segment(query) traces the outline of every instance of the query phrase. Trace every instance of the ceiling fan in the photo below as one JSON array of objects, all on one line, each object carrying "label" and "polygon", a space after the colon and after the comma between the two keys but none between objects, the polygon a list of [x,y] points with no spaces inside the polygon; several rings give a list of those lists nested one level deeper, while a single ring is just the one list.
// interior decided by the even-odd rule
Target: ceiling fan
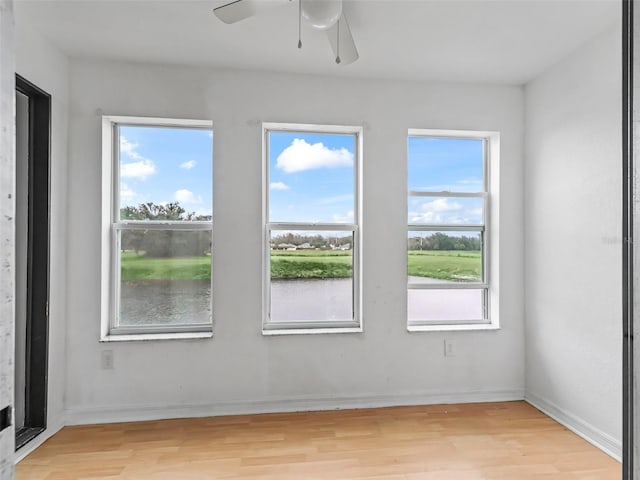
[{"label": "ceiling fan", "polygon": [[[345,15],[342,9],[342,0],[297,0],[299,13],[298,18],[298,48],[302,48],[301,29],[302,19],[306,20],[313,28],[325,32],[335,56],[336,64],[345,65],[355,62],[359,56]],[[216,8],[213,11],[216,16],[225,23],[232,24],[260,13],[265,10],[286,4],[292,3],[296,0],[236,0]]]}]

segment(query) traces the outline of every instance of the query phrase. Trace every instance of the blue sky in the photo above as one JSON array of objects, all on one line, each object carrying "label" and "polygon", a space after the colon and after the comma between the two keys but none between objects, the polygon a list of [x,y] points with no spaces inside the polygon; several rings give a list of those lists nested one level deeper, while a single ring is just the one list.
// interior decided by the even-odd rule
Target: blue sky
[{"label": "blue sky", "polygon": [[483,159],[483,141],[479,139],[408,137],[408,190],[466,192],[482,191]]},{"label": "blue sky", "polygon": [[120,126],[120,206],[136,206],[142,203],[151,202],[159,204],[177,201],[188,212],[204,215],[212,215],[212,131],[203,129],[132,126]]},{"label": "blue sky", "polygon": [[354,167],[355,135],[317,134],[295,132],[269,132],[269,222],[305,222],[354,223],[354,210],[355,172]]},{"label": "blue sky", "polygon": [[[355,168],[354,164],[355,136],[347,134],[321,134],[298,132],[269,132],[269,222],[299,222],[354,223]],[[135,126],[120,126],[120,190],[121,206],[152,202],[157,204],[178,201],[187,211],[210,216],[212,204],[212,134],[210,130]],[[470,192],[482,191],[483,140],[411,137],[408,140],[408,190]],[[482,200],[474,198],[409,197],[408,218],[410,223],[446,223],[457,224],[482,223]]]},{"label": "blue sky", "polygon": [[[408,189],[413,191],[432,192],[481,192],[483,188],[483,141],[478,139],[409,137],[408,142]],[[414,197],[410,196],[408,202],[408,222],[416,224],[434,223],[439,224],[482,224],[482,198]]]}]

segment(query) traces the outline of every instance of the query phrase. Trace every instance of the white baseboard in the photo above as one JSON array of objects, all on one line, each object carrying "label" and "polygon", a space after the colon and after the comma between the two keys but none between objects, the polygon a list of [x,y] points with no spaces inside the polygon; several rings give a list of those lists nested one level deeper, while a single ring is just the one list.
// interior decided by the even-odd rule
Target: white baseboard
[{"label": "white baseboard", "polygon": [[119,405],[83,407],[72,408],[65,411],[65,422],[51,426],[35,439],[16,453],[16,464],[66,425],[75,425],[140,421],[176,418],[189,418],[230,415],[366,408],[398,406],[515,401],[524,400],[615,459],[621,462],[622,450],[621,441],[595,427],[588,422],[561,408],[553,403],[534,394],[518,389],[511,390],[482,390],[447,392],[422,392],[394,395],[313,396],[304,396],[285,398],[274,398],[257,401],[231,401],[174,405],[161,404],[141,405]]},{"label": "white baseboard", "polygon": [[512,390],[493,390],[461,391],[445,393],[439,392],[423,392],[393,395],[316,396],[304,396],[288,398],[273,398],[257,401],[245,401],[247,400],[174,405],[159,404],[143,405],[113,405],[70,408],[65,411],[65,425],[74,425],[124,422],[180,418],[188,418],[229,415],[348,409],[417,405],[467,403],[512,401],[524,399],[524,390],[516,389]]},{"label": "white baseboard", "polygon": [[621,441],[604,432],[583,419],[559,407],[552,402],[529,392],[525,394],[525,401],[555,420],[590,443],[597,447],[621,463],[622,453],[622,446]]},{"label": "white baseboard", "polygon": [[66,425],[61,421],[59,421],[54,424],[49,424],[47,428],[32,440],[15,452],[14,463],[16,464],[43,444],[47,440],[59,431]]}]

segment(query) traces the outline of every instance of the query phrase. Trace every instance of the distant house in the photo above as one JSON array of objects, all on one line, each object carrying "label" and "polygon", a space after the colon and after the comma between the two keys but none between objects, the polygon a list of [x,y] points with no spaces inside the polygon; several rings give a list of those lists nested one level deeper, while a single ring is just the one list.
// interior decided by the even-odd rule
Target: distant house
[{"label": "distant house", "polygon": [[275,248],[275,249],[280,250],[294,251],[298,248],[295,245],[286,243],[279,243]]}]

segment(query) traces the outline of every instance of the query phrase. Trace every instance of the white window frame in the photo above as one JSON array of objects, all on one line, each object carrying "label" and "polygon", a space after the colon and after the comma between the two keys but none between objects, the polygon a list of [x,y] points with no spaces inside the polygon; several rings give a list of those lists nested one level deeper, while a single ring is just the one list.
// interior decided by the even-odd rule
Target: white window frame
[{"label": "white window frame", "polygon": [[[407,312],[407,330],[413,331],[468,330],[491,330],[499,328],[499,298],[498,294],[499,274],[498,236],[499,202],[500,133],[495,131],[476,131],[409,128],[408,137],[467,139],[483,140],[484,151],[483,160],[483,190],[476,192],[462,192],[414,190],[408,190],[408,200],[413,197],[470,198],[483,198],[483,223],[474,225],[430,224],[408,224],[407,233],[416,231],[427,232],[444,232],[448,231],[467,232],[479,232],[482,238],[483,278],[478,282],[450,283],[412,283],[407,279],[407,289],[428,289],[433,290],[470,289],[483,291],[483,319],[473,320],[410,320]],[[407,166],[409,160],[407,151]]]},{"label": "white window frame", "polygon": [[[361,181],[363,142],[362,137],[363,127],[355,126],[301,124],[263,122],[262,127],[263,176],[263,205],[262,220],[263,230],[262,254],[263,260],[262,305],[262,335],[330,333],[355,333],[362,332],[361,263],[362,187]],[[269,215],[269,160],[269,132],[281,132],[323,134],[347,134],[355,136],[354,168],[354,223],[314,223],[292,222],[270,222]],[[288,231],[335,231],[352,232],[353,236],[352,263],[353,279],[353,289],[352,296],[354,317],[352,321],[325,321],[311,322],[307,321],[291,322],[269,322],[271,307],[270,248],[271,231]]]},{"label": "white window frame", "polygon": [[[101,269],[101,328],[100,341],[157,340],[183,338],[203,338],[212,336],[213,320],[205,323],[159,326],[118,326],[117,315],[119,308],[120,272],[120,257],[118,235],[122,230],[132,230],[213,231],[213,221],[149,221],[121,220],[119,206],[120,164],[119,135],[118,127],[123,126],[138,126],[172,128],[192,128],[212,131],[213,125],[210,120],[175,119],[126,116],[102,116],[102,233],[101,244],[102,248]],[[210,256],[212,263],[214,255]]]}]

